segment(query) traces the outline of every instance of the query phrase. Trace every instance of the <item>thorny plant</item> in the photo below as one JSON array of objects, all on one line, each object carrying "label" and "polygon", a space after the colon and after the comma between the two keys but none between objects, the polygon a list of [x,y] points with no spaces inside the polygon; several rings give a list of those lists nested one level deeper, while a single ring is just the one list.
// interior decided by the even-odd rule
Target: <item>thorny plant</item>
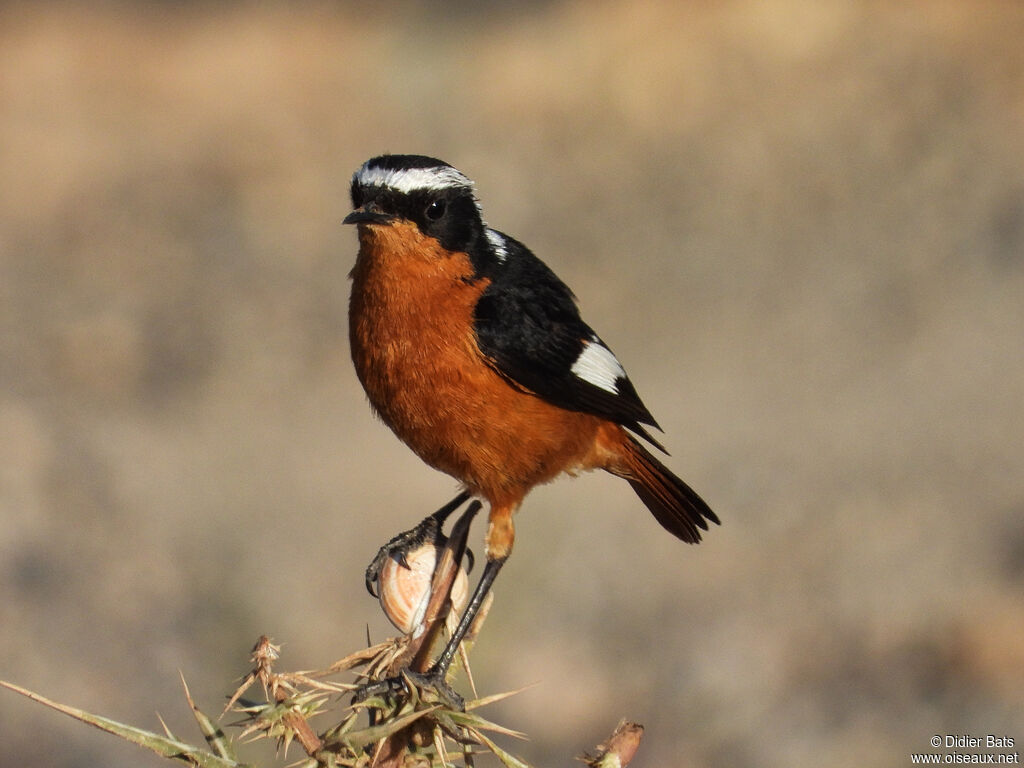
[{"label": "thorny plant", "polygon": [[[488,732],[520,737],[518,733],[482,718],[476,710],[511,694],[498,695],[468,702],[464,711],[450,708],[435,691],[408,683],[408,697],[371,697],[343,708],[339,720],[318,734],[309,720],[326,713],[333,696],[350,697],[360,686],[330,681],[326,678],[361,667],[365,681],[382,680],[408,650],[409,636],[391,639],[345,657],[325,670],[279,674],[272,669],[280,649],[262,636],[253,650],[254,668],[231,697],[225,710],[242,714],[239,739],[267,737],[276,740],[286,754],[291,742],[298,742],[309,757],[302,766],[416,766],[451,765],[456,758],[472,767],[474,754],[490,750],[508,767],[525,765],[495,745]],[[264,702],[245,701],[244,694],[258,681],[262,686]]]},{"label": "thorny plant", "polygon": [[[445,690],[421,683],[421,673],[429,666],[431,647],[445,627],[450,605],[450,594],[472,515],[468,513],[457,521],[448,540],[443,541],[420,624],[407,634],[359,650],[321,670],[279,673],[274,668],[281,651],[266,635],[259,638],[251,653],[252,669],[232,694],[218,719],[209,717],[197,706],[185,685],[186,699],[206,742],[205,748],[183,743],[162,722],[164,734],[140,729],[58,703],[3,680],[0,685],[89,724],[167,757],[201,768],[251,768],[238,759],[235,743],[263,739],[274,741],[285,760],[292,744],[297,743],[305,754],[296,768],[442,768],[458,764],[472,768],[480,755],[491,754],[507,768],[530,768],[527,764],[498,746],[491,736],[522,738],[520,733],[483,718],[478,710],[518,692],[477,697],[468,665],[468,650],[488,613],[485,605],[463,644],[460,658],[475,697],[464,704]],[[596,754],[579,757],[594,768],[623,768],[632,759],[643,731],[641,726],[623,721]],[[366,684],[398,678],[402,693],[365,696]],[[218,722],[230,713],[241,717],[231,724],[234,734],[229,737]],[[263,700],[245,698],[258,682]],[[318,731],[310,721],[329,718],[330,724]],[[335,679],[346,674],[350,682]]]}]

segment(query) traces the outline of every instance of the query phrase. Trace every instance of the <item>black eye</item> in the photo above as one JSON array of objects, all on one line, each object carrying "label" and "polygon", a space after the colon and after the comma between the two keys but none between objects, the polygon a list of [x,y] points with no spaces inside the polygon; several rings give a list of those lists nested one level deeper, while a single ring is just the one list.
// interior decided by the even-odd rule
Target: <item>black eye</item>
[{"label": "black eye", "polygon": [[443,200],[434,200],[426,207],[425,214],[428,220],[432,221],[436,221],[444,215],[447,206]]},{"label": "black eye", "polygon": [[350,192],[353,208],[359,208],[362,204],[362,191],[359,185],[354,182],[351,186]]}]

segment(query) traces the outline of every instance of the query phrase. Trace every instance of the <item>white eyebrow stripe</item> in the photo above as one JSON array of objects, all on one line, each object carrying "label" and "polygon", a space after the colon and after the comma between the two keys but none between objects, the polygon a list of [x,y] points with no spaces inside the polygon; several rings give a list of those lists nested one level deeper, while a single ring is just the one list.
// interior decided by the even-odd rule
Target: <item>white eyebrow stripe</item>
[{"label": "white eyebrow stripe", "polygon": [[588,341],[584,341],[584,347],[571,368],[571,373],[577,377],[595,386],[612,394],[619,395],[617,380],[628,378],[621,364],[610,350],[595,337]]},{"label": "white eyebrow stripe", "polygon": [[473,182],[458,170],[448,166],[438,166],[427,168],[385,169],[364,165],[355,173],[355,182],[365,186],[384,186],[405,194],[418,190],[438,190],[461,187],[472,190]]},{"label": "white eyebrow stripe", "polygon": [[490,228],[486,228],[485,234],[493,249],[497,260],[502,263],[508,258],[508,252],[505,237],[500,233]]}]

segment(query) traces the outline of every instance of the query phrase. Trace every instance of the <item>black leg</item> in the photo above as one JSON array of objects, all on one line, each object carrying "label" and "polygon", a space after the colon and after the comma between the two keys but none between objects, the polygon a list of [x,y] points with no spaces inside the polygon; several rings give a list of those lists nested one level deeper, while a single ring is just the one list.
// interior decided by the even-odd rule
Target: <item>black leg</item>
[{"label": "black leg", "polygon": [[352,701],[362,701],[370,696],[381,695],[391,698],[411,695],[408,686],[409,682],[422,689],[431,689],[451,709],[464,710],[464,700],[446,681],[448,671],[462,641],[472,624],[506,558],[487,560],[481,578],[459,623],[441,654],[426,673],[420,673],[406,667],[399,676],[363,685],[355,694]]},{"label": "black leg", "polygon": [[481,578],[459,623],[441,654],[427,673],[428,677],[439,682],[443,682],[458,650],[459,646],[472,624],[504,563],[507,558],[487,559]]},{"label": "black leg", "polygon": [[[404,669],[400,675],[364,685],[355,693],[353,701],[360,701],[372,696],[396,697],[410,695],[407,685],[410,681],[418,687],[433,689],[452,709],[464,709],[463,698],[449,686],[446,680],[447,674],[462,642],[477,616],[500,570],[508,556],[500,558],[488,558],[479,582],[457,626],[441,654],[425,674],[414,670],[425,668],[425,660],[413,660],[412,666]],[[446,546],[455,548],[452,553],[458,562],[464,547],[470,521],[481,505],[477,500],[470,506],[452,529],[451,539]],[[442,522],[464,500],[460,497],[434,514],[441,515]],[[398,540],[406,541],[404,534],[395,538],[392,543]],[[431,518],[427,518],[420,527],[424,526]],[[385,557],[393,554],[387,550]],[[429,649],[429,642],[422,647]]]}]

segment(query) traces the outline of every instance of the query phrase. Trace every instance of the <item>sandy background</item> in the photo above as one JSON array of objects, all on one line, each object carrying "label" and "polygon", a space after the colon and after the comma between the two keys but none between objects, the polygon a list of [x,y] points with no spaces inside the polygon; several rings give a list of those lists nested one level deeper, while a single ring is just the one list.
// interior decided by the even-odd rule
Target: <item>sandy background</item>
[{"label": "sandy background", "polygon": [[[371,416],[348,359],[346,312],[356,235],[342,226],[350,174],[365,158],[386,150],[439,155],[475,178],[489,223],[525,241],[576,290],[587,318],[616,351],[665,432],[673,467],[706,497],[725,522],[695,549],[665,536],[622,481],[595,475],[537,490],[519,518],[517,550],[498,583],[498,601],[475,653],[476,678],[486,692],[540,683],[492,714],[532,737],[514,750],[542,766],[568,766],[625,715],[648,726],[637,767],[907,766],[934,734],[1024,735],[1024,6],[1018,2],[580,2],[493,3],[3,4],[0,15],[0,676],[72,704],[153,728],[158,710],[177,733],[192,735],[176,673],[184,671],[198,700],[214,710],[246,668],[248,648],[261,632],[283,643],[285,668],[321,666],[390,629],[362,587],[362,570],[378,545],[453,495],[454,482],[424,466]],[[0,694],[0,765],[140,767],[161,761],[4,692]]]}]

